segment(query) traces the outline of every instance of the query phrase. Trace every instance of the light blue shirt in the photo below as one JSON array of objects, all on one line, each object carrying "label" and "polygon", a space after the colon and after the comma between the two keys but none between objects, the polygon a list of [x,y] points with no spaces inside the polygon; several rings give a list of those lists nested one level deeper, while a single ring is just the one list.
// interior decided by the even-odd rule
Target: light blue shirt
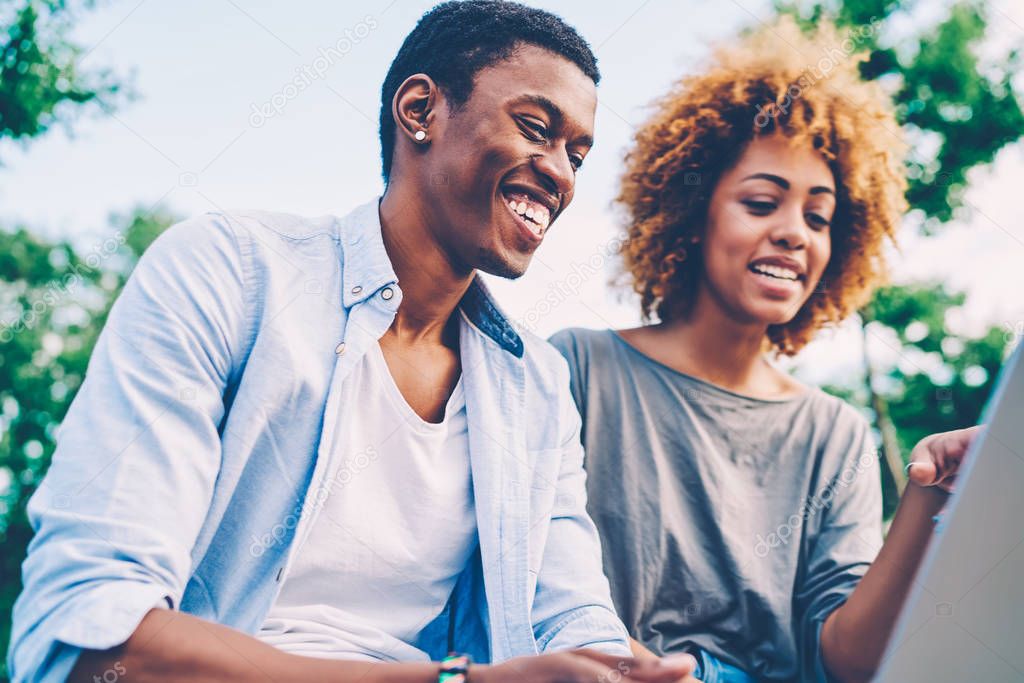
[{"label": "light blue shirt", "polygon": [[[86,378],[61,427],[51,467],[27,511],[36,533],[23,566],[24,591],[16,603],[8,665],[13,680],[64,680],[82,649],[106,649],[125,642],[151,607],[165,605],[254,634],[279,591],[307,511],[322,503],[335,484],[324,479],[325,456],[342,434],[333,433],[338,411],[360,411],[359,404],[343,405],[339,389],[347,374],[390,326],[403,296],[382,241],[377,199],[344,216],[309,219],[263,212],[211,213],[170,227],[146,252],[113,308],[91,358]],[[627,635],[611,604],[595,528],[587,513],[579,417],[570,394],[567,365],[558,352],[536,337],[514,331],[477,278],[461,302],[460,346],[479,546],[438,618],[422,634],[417,646],[438,660],[450,645],[484,662],[558,649],[588,647],[628,656]]]}]

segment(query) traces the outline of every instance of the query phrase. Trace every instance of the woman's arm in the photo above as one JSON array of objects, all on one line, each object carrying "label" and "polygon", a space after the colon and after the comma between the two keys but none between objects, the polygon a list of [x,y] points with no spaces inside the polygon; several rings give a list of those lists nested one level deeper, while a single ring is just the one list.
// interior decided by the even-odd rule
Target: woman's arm
[{"label": "woman's arm", "polygon": [[979,427],[928,436],[918,444],[911,455],[910,480],[883,546],[877,558],[846,602],[830,614],[823,624],[820,645],[825,666],[836,679],[845,683],[869,681],[875,672],[933,533],[934,517],[943,509],[960,463]]}]

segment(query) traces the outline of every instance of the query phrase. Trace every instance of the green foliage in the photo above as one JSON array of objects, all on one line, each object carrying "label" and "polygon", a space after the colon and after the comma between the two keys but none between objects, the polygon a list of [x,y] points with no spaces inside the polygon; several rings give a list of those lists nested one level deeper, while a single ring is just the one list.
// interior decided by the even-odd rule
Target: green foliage
[{"label": "green foliage", "polygon": [[795,16],[804,27],[810,27],[827,15],[845,29],[877,23],[883,30],[871,32],[858,46],[869,52],[869,58],[860,69],[865,78],[893,80],[898,84],[894,95],[897,117],[912,143],[932,136],[938,142],[935,155],[921,156],[921,149],[931,149],[931,144],[915,144],[907,169],[910,182],[907,197],[911,206],[929,217],[923,227],[932,232],[953,218],[962,205],[968,170],[991,163],[998,151],[1019,139],[1024,131],[1024,114],[1010,81],[1021,70],[1020,52],[1013,51],[1000,63],[982,66],[976,50],[987,34],[988,20],[983,2],[963,0],[952,4],[947,17],[934,27],[917,36],[903,37],[895,46],[879,42],[889,39],[885,27],[895,15],[912,8],[913,3],[890,0],[846,0],[842,3],[781,0],[775,4],[779,11]]},{"label": "green foliage", "polygon": [[986,20],[977,5],[962,3],[954,6],[949,17],[932,34],[921,39],[916,57],[900,69],[904,84],[896,98],[898,114],[907,125],[940,135],[942,143],[934,159],[913,159],[908,170],[912,181],[908,194],[910,204],[938,221],[948,221],[961,204],[968,171],[977,166],[990,163],[1001,148],[1018,140],[1024,130],[1024,114],[1008,79],[1019,70],[1020,63],[1015,53],[1000,68],[1003,78],[994,82],[982,75],[975,49],[986,31]]},{"label": "green foliage", "polygon": [[948,313],[964,303],[964,294],[952,294],[936,284],[885,288],[879,291],[870,305],[863,313],[869,334],[873,325],[883,325],[895,331],[902,346],[901,361],[875,380],[881,387],[875,388],[886,397],[890,417],[897,426],[901,450],[906,454],[923,437],[936,432],[960,428],[979,419],[1007,351],[1008,337],[1006,331],[995,327],[989,328],[983,336],[974,338],[952,332],[947,325]]},{"label": "green foliage", "polygon": [[73,16],[65,2],[32,0],[14,3],[8,1],[0,6],[0,139],[29,139],[40,135],[57,122],[68,121],[73,112],[90,102],[104,103],[102,98],[113,98],[122,88],[107,71],[82,72],[76,62],[85,56],[86,51],[67,40]]}]

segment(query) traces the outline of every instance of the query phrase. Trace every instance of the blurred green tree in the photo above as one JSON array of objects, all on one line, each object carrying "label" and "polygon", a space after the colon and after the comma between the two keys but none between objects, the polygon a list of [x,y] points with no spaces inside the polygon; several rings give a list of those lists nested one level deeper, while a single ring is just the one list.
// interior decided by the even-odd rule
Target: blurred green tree
[{"label": "blurred green tree", "polygon": [[[977,48],[988,36],[997,7],[977,0],[959,0],[948,3],[945,18],[917,35],[905,35],[910,22],[899,22],[919,6],[911,0],[776,0],[776,10],[793,16],[807,29],[826,16],[845,29],[873,26],[874,30],[858,32],[857,51],[867,51],[870,57],[861,64],[861,73],[867,79],[881,79],[894,98],[897,117],[912,148],[907,161],[910,227],[932,236],[949,222],[968,218],[972,212],[964,197],[969,170],[992,163],[999,151],[1024,136],[1024,114],[1012,80],[1021,74],[1020,49],[1013,49],[997,60],[982,62]],[[890,367],[877,367],[866,357],[862,387],[830,389],[866,407],[873,414],[887,467],[882,469],[886,517],[892,514],[906,481],[902,469],[916,440],[932,432],[962,427],[977,422],[1003,357],[1018,336],[992,326],[979,338],[968,338],[954,332],[949,325],[950,314],[963,304],[964,294],[950,292],[937,283],[884,287],[861,313],[866,350],[870,339],[897,339],[900,362]]]},{"label": "blurred green tree", "polygon": [[114,105],[115,96],[123,95],[122,86],[108,70],[96,69],[83,72],[77,63],[89,53],[67,39],[75,14],[64,0],[8,0],[0,5],[0,124],[0,139],[27,140],[41,135],[59,121],[67,124],[83,105],[94,103],[107,108]]},{"label": "blurred green tree", "polygon": [[948,312],[963,305],[965,297],[962,293],[951,294],[938,283],[881,288],[863,314],[867,330],[873,325],[883,325],[895,331],[902,348],[901,361],[882,375],[879,383],[892,385],[884,390],[891,419],[898,427],[899,444],[906,453],[922,438],[935,432],[963,427],[964,416],[979,416],[990,393],[991,383],[1000,369],[1009,339],[1004,331],[993,327],[980,337],[970,337],[950,331],[947,321]]}]

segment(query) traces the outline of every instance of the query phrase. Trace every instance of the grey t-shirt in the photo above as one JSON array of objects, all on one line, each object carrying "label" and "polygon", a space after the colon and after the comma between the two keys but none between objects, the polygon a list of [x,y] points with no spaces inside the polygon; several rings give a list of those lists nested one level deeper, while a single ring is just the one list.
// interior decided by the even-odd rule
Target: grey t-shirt
[{"label": "grey t-shirt", "polygon": [[612,331],[572,329],[557,333],[550,340],[568,360],[573,395],[582,415],[590,513],[599,529],[614,602],[631,635],[659,655],[697,646],[765,681],[825,681],[819,650],[820,629],[827,615],[846,599],[882,546],[880,468],[867,421],[854,408],[816,388],[786,400],[763,400],[742,396],[673,370],[639,352]]}]

